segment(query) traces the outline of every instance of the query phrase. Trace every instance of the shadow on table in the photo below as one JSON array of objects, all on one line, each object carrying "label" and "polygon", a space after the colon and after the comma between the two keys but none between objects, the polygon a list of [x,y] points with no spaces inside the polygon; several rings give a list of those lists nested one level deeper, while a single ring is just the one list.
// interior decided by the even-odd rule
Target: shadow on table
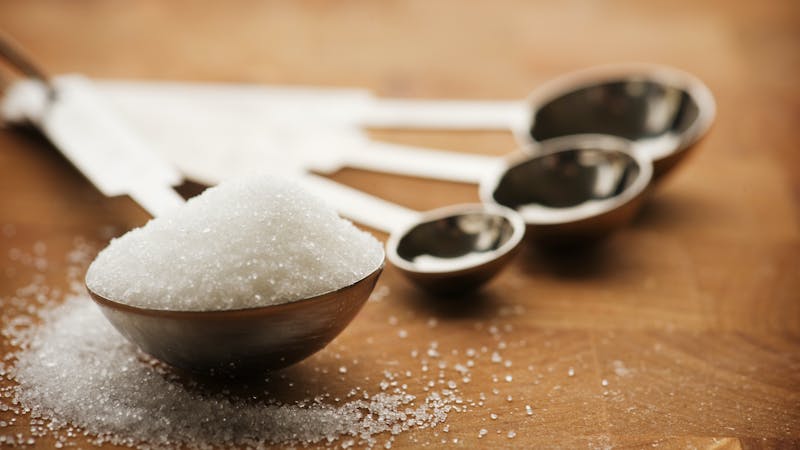
[{"label": "shadow on table", "polygon": [[549,276],[560,279],[573,280],[611,278],[621,271],[630,270],[644,257],[642,243],[648,240],[667,238],[674,240],[678,237],[712,232],[720,226],[718,218],[722,216],[718,205],[709,204],[701,197],[672,193],[653,196],[648,200],[632,222],[599,240],[572,242],[561,242],[554,244],[538,241],[532,236],[527,236],[518,260],[523,273]]},{"label": "shadow on table", "polygon": [[[269,402],[292,403],[329,392],[324,383],[331,379],[334,368],[310,359],[307,362],[296,364],[284,369],[274,371],[260,370],[241,371],[234,373],[219,373],[215,374],[186,372],[163,365],[163,376],[191,392],[213,398],[217,396],[228,399],[235,399],[244,403],[261,404]],[[325,373],[319,369],[324,367]]]},{"label": "shadow on table", "polygon": [[620,259],[625,257],[625,241],[615,234],[599,241],[583,242],[575,244],[544,245],[527,238],[517,262],[523,274],[538,275],[544,274],[558,279],[586,279],[603,278],[612,276],[621,264]]},{"label": "shadow on table", "polygon": [[485,286],[477,291],[449,294],[434,294],[415,287],[410,282],[406,282],[409,291],[408,295],[400,295],[394,296],[404,302],[403,308],[415,311],[422,315],[445,319],[485,319],[493,317],[497,312],[499,302],[499,293]]},{"label": "shadow on table", "polygon": [[656,193],[647,200],[628,228],[651,231],[668,232],[672,233],[689,231],[708,230],[721,226],[721,218],[725,213],[721,210],[722,206],[700,195],[690,195],[686,193],[672,192],[670,193]]}]

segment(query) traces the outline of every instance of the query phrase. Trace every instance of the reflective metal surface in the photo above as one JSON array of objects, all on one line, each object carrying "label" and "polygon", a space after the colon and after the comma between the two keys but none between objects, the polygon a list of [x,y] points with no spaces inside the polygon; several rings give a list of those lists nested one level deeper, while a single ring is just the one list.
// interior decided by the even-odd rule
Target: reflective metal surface
[{"label": "reflective metal surface", "polygon": [[635,79],[601,82],[592,86],[585,87],[556,98],[538,108],[534,113],[530,134],[534,140],[541,141],[566,135],[592,133],[620,136],[630,140],[648,139],[662,136],[669,133],[677,134],[685,132],[695,121],[699,114],[699,107],[686,91],[649,80]]},{"label": "reflective metal surface", "polygon": [[684,72],[668,67],[639,64],[623,64],[595,68],[566,75],[542,86],[529,96],[531,108],[530,124],[521,140],[536,143],[562,136],[591,133],[612,135],[628,139],[654,161],[656,178],[671,169],[708,130],[715,114],[715,103],[709,89],[698,79]]},{"label": "reflective metal surface", "polygon": [[624,139],[598,135],[578,135],[544,141],[537,155],[518,154],[508,158],[507,163],[481,184],[481,197],[486,202],[495,203],[517,210],[523,217],[534,237],[558,237],[568,239],[601,237],[619,227],[631,218],[652,177],[652,167],[650,161],[634,152],[630,142]]},{"label": "reflective metal surface", "polygon": [[193,372],[242,375],[254,370],[283,368],[304,359],[324,347],[348,325],[369,297],[383,269],[382,265],[373,272],[361,280],[347,287],[311,298],[278,305],[229,311],[169,311],[139,308],[115,302],[89,290],[90,295],[116,329],[145,352],[173,366]]},{"label": "reflective metal surface", "polygon": [[413,281],[432,291],[441,293],[465,291],[476,288],[488,280],[510,261],[522,240],[525,230],[525,224],[519,215],[510,209],[494,205],[457,205],[439,209],[422,214],[418,221],[392,234],[387,244],[387,255],[389,260]]}]

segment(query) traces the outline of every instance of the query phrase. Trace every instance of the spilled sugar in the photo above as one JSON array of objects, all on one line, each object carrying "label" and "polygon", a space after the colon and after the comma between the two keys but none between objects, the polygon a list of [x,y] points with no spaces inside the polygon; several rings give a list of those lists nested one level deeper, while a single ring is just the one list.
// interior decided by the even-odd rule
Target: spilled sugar
[{"label": "spilled sugar", "polygon": [[327,442],[347,435],[374,446],[376,434],[433,426],[445,420],[455,398],[453,393],[431,392],[414,406],[415,397],[409,394],[384,392],[336,405],[325,404],[319,397],[294,403],[283,403],[267,399],[240,398],[204,389],[200,386],[184,383],[176,376],[140,354],[110,326],[99,311],[86,296],[73,295],[63,305],[42,313],[43,324],[28,335],[27,344],[10,373],[17,382],[16,400],[29,408],[32,416],[48,418],[50,428],[61,428],[70,424],[79,426],[97,437],[95,441],[128,445],[169,446],[180,443],[192,446],[213,445],[301,444]]},{"label": "spilled sugar", "polygon": [[359,230],[318,199],[294,184],[275,178],[261,176],[234,180],[219,185],[188,201],[185,206],[155,219],[111,242],[97,257],[88,270],[86,281],[92,290],[108,298],[139,307],[176,310],[213,310],[236,309],[284,303],[317,295],[350,285],[377,269],[383,260],[382,245],[369,234]]}]

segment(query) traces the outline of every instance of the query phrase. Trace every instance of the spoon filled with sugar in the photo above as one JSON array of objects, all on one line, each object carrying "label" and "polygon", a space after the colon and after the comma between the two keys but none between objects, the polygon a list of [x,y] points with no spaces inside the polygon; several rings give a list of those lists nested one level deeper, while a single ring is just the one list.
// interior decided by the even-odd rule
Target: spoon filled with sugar
[{"label": "spoon filled with sugar", "polygon": [[179,368],[202,372],[242,372],[251,369],[275,369],[294,364],[324,347],[350,323],[371,293],[385,264],[381,243],[337,215],[335,211],[297,185],[278,179],[260,176],[235,179],[208,189],[177,209],[164,214],[112,241],[97,257],[87,271],[86,284],[91,296],[118,331],[148,354]]},{"label": "spoon filled with sugar", "polygon": [[127,194],[155,218],[112,242],[102,250],[87,271],[86,285],[93,300],[116,329],[145,352],[178,368],[202,372],[243,372],[250,368],[281,368],[298,361],[323,348],[348,325],[369,296],[383,268],[385,255],[379,242],[340,217],[318,199],[290,183],[264,177],[233,180],[186,202],[171,187],[180,181],[180,174],[150,150],[149,145],[105,104],[88,79],[76,77],[52,81],[18,45],[0,33],[0,55],[36,82],[10,93],[11,98],[25,101],[4,103],[4,114],[35,125],[105,196]]}]

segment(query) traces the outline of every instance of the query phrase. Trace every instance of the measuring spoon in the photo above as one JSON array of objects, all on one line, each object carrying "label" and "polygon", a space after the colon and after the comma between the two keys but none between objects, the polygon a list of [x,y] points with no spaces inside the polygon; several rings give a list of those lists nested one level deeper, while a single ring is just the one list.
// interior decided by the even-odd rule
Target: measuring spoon
[{"label": "measuring spoon", "polygon": [[605,135],[574,135],[544,141],[534,156],[523,151],[510,155],[497,164],[488,167],[479,188],[482,201],[489,204],[497,204],[514,209],[523,217],[533,238],[541,242],[556,244],[583,242],[603,237],[630,221],[638,210],[653,176],[653,167],[650,159],[636,151],[629,140]]},{"label": "measuring spoon", "polygon": [[417,212],[314,175],[302,176],[302,184],[311,191],[331,204],[344,216],[363,224],[390,234],[386,247],[387,259],[411,281],[428,290],[438,293],[455,293],[477,288],[498,273],[512,258],[521,243],[526,227],[521,217],[511,209],[495,204],[466,204],[449,206],[425,212]]},{"label": "measuring spoon", "polygon": [[[309,298],[285,304],[226,311],[177,311],[149,309],[130,306],[102,296],[87,286],[88,293],[114,327],[130,341],[147,353],[172,365],[191,371],[242,371],[248,368],[281,368],[303,359],[324,347],[344,329],[358,312],[372,291],[384,265],[382,260],[368,275],[348,286]],[[140,148],[148,149],[126,125],[95,99],[91,83],[81,79],[72,84],[50,83],[48,77],[17,44],[0,32],[0,54],[23,72],[40,80],[34,95],[50,92],[36,104],[47,107],[23,110],[23,117],[38,125],[58,148],[75,162],[75,166],[106,195],[117,193],[106,188],[107,177],[102,177],[102,167],[112,161],[130,171],[140,170],[139,179],[133,186],[139,188],[123,190],[155,216],[182,205],[184,200],[167,185],[164,178],[147,175],[151,172],[161,175],[174,171],[156,156],[145,158],[136,151]],[[115,174],[119,177],[130,174],[124,171]],[[98,149],[102,149],[103,157],[96,156]],[[132,186],[122,183],[124,189]]]},{"label": "measuring spoon", "polygon": [[381,263],[366,276],[350,285],[312,297],[282,304],[234,310],[192,311],[152,309],[127,305],[97,293],[87,284],[89,294],[113,326],[130,341],[147,353],[173,366],[194,372],[211,373],[241,373],[247,370],[276,369],[294,364],[323,348],[349,324],[369,297],[384,267],[383,258]]}]

